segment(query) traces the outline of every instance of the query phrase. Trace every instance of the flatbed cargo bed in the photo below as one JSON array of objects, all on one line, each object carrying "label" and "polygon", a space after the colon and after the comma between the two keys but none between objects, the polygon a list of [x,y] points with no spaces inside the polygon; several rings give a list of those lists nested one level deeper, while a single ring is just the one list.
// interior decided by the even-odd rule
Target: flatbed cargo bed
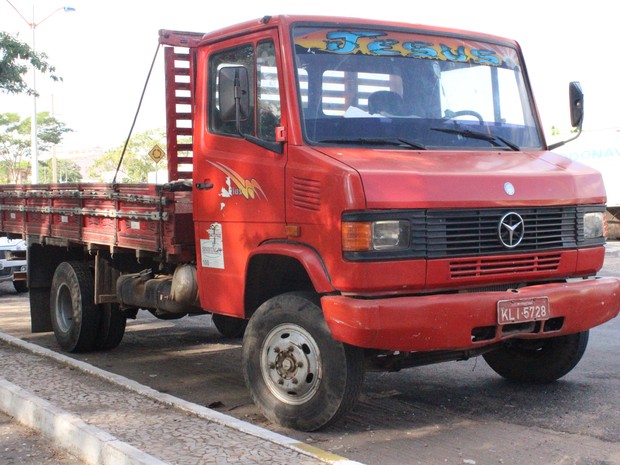
[{"label": "flatbed cargo bed", "polygon": [[76,183],[51,185],[0,185],[0,231],[12,237],[22,237],[32,243],[69,246],[74,245],[84,245],[90,247],[108,246],[112,252],[122,249],[135,250],[137,254],[145,252],[161,256],[168,262],[184,262],[193,260],[195,256],[191,191],[173,191],[169,185],[133,184]]}]

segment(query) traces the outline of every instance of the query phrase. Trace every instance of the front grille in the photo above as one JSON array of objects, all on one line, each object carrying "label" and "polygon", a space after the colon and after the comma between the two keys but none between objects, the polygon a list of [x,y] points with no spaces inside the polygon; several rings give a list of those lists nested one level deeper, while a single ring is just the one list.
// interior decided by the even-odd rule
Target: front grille
[{"label": "front grille", "polygon": [[456,259],[450,262],[450,275],[452,279],[494,277],[509,276],[519,273],[551,272],[556,271],[559,267],[561,259],[561,254],[557,253],[548,253],[544,254],[529,254],[524,256],[499,258],[493,257],[482,257],[470,259]]},{"label": "front grille", "polygon": [[[556,207],[534,208],[462,210],[431,210],[427,212],[427,257],[430,258],[498,254],[509,252],[525,252],[576,247],[579,241],[578,217],[582,216],[574,206]],[[523,238],[518,246],[511,249],[506,247],[499,239],[499,221],[509,212],[515,212],[523,218],[524,229]]]}]

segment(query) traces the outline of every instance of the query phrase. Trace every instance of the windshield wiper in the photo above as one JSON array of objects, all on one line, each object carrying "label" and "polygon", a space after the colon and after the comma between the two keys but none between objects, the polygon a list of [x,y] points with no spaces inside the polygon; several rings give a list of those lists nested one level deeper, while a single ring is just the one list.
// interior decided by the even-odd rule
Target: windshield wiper
[{"label": "windshield wiper", "polygon": [[403,138],[392,139],[376,138],[357,138],[355,139],[331,139],[319,140],[320,143],[335,143],[350,144],[373,145],[382,145],[397,146],[401,147],[405,145],[412,148],[422,150],[427,150],[427,147],[422,144]]},{"label": "windshield wiper", "polygon": [[431,130],[452,134],[460,135],[469,138],[481,140],[490,142],[493,146],[500,147],[507,147],[515,151],[520,151],[519,146],[501,136],[480,132],[462,128],[453,128],[433,127]]},{"label": "windshield wiper", "polygon": [[399,141],[415,149],[427,150],[426,146],[417,142],[409,140],[409,139],[402,138],[398,138],[398,142]]}]

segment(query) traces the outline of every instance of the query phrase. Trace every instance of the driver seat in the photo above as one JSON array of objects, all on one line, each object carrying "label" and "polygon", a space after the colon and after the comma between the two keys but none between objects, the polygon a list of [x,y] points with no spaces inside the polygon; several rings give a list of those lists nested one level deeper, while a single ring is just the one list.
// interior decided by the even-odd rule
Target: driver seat
[{"label": "driver seat", "polygon": [[400,95],[397,92],[381,90],[382,91],[377,91],[369,95],[368,100],[368,110],[370,114],[380,114],[384,116],[402,116],[405,114],[404,109],[404,103]]}]

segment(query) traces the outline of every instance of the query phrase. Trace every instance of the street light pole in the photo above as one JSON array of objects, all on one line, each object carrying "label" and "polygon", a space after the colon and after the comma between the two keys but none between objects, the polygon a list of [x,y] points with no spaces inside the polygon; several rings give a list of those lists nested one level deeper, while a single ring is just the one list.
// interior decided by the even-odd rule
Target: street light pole
[{"label": "street light pole", "polygon": [[[31,121],[31,184],[37,184],[39,180],[38,159],[37,117],[37,102],[36,79],[36,68],[34,64],[32,66],[32,77],[33,103]],[[35,17],[34,4],[32,8],[32,22],[28,21],[14,5],[8,0],[6,0],[9,4],[28,25],[32,31],[32,53],[36,53],[35,31],[37,26],[41,24],[46,20],[56,13],[60,11],[70,12],[75,11],[75,8],[66,6],[58,8],[49,14],[38,23],[35,22]]]},{"label": "street light pole", "polygon": [[[38,153],[37,120],[37,103],[36,80],[36,69],[33,64],[32,69],[33,95],[33,104],[31,120],[31,184],[38,184]],[[32,21],[30,25],[32,32],[32,49],[33,55],[36,51],[35,34],[36,25],[34,15],[34,4],[32,10]]]}]

